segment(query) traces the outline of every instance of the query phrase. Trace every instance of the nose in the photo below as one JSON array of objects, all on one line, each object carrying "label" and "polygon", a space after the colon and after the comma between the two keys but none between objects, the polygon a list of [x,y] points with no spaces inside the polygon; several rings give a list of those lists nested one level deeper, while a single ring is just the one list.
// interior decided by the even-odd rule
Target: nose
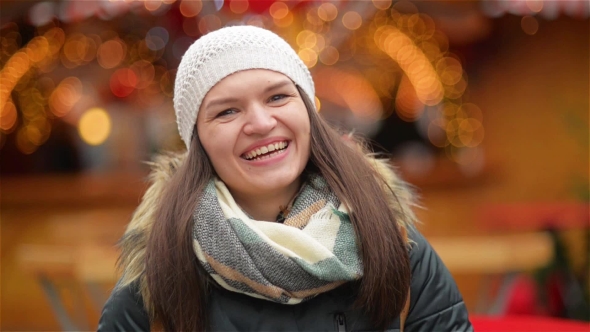
[{"label": "nose", "polygon": [[268,133],[277,126],[277,121],[270,111],[261,105],[255,105],[250,108],[247,113],[246,124],[244,127],[244,133],[248,135],[252,135],[257,134],[263,135]]}]

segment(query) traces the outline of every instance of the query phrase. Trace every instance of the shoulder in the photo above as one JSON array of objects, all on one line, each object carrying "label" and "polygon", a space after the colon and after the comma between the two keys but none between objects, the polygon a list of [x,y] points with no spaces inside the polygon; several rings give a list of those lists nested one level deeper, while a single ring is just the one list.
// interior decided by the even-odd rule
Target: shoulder
[{"label": "shoulder", "polygon": [[397,217],[395,221],[408,237],[405,238],[409,243],[413,242],[408,233],[416,226],[417,218],[414,212],[414,208],[421,207],[418,203],[418,195],[416,194],[413,186],[403,180],[397,173],[396,169],[388,159],[380,159],[371,154],[364,156],[368,162],[384,182],[383,191],[389,203],[390,207]]},{"label": "shoulder", "polygon": [[414,228],[410,228],[408,233],[411,243],[410,260],[412,275],[410,302],[410,309],[406,324],[409,330],[431,330],[435,327],[445,330],[462,331],[471,331],[472,327],[469,321],[467,310],[461,294],[452,276],[440,258],[422,234]]},{"label": "shoulder", "polygon": [[123,287],[116,287],[107,301],[102,311],[97,331],[150,331],[150,325],[149,317],[144,307],[143,301],[136,283],[133,283]]},{"label": "shoulder", "polygon": [[[152,169],[148,179],[149,185],[143,196],[139,205],[135,210],[123,236],[119,242],[121,253],[118,264],[123,273],[123,283],[126,284],[141,279],[140,276],[144,273],[145,263],[145,258],[148,239],[156,219],[157,210],[159,206],[166,186],[173,174],[183,163],[186,158],[186,152],[178,153],[169,152],[155,157],[153,161],[148,163]],[[145,298],[149,298],[149,294],[143,294]],[[125,295],[126,288],[121,289]],[[147,287],[140,287],[145,290]]]}]

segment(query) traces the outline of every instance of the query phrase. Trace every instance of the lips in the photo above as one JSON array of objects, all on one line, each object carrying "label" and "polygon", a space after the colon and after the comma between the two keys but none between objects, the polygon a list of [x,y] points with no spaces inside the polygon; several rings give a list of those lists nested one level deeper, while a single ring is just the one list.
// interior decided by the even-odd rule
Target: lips
[{"label": "lips", "polygon": [[289,145],[289,141],[285,140],[281,141],[276,141],[265,145],[259,146],[241,155],[241,157],[247,160],[261,160],[269,158],[284,152]]}]

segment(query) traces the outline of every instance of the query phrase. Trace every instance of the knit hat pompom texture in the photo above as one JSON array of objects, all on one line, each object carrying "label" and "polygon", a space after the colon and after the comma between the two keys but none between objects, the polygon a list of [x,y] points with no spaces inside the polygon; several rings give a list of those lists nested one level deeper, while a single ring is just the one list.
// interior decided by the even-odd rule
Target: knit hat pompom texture
[{"label": "knit hat pompom texture", "polygon": [[315,91],[313,80],[308,69],[290,45],[283,39],[269,30],[252,26],[230,26],[211,32],[197,39],[184,54],[177,71],[174,90],[174,105],[179,133],[187,148],[189,149],[194,127],[201,104],[207,92],[225,77],[236,72],[251,69],[268,69],[284,74],[303,89],[310,101],[314,101]]}]

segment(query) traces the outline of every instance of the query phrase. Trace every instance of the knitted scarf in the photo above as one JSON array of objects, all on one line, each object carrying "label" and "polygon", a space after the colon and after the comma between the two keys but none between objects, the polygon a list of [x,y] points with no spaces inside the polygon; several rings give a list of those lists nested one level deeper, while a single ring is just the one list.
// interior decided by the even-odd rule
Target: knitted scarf
[{"label": "knitted scarf", "polygon": [[214,178],[206,187],[194,214],[193,247],[199,262],[217,283],[228,290],[284,304],[296,304],[335,288],[343,283],[361,278],[363,270],[356,243],[354,231],[345,206],[341,204],[324,179],[317,175],[312,175],[302,187],[283,223],[254,220],[247,216],[236,203],[224,183]]}]

